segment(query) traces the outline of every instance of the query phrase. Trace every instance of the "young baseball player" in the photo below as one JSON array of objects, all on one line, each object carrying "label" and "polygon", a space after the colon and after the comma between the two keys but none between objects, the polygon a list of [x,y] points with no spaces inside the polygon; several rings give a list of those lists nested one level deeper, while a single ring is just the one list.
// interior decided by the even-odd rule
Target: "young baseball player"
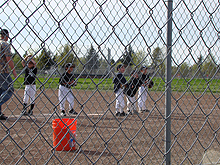
[{"label": "young baseball player", "polygon": [[[32,55],[29,55],[25,57],[25,58],[22,62],[22,66],[25,67],[25,76],[24,81],[25,87],[23,101],[23,112],[21,112],[25,115],[33,115],[33,110],[35,103],[36,85],[35,81],[36,79],[37,70],[36,63],[32,57]],[[27,107],[29,100],[30,98],[30,109],[27,113]]]},{"label": "young baseball player", "polygon": [[131,73],[131,77],[128,83],[126,84],[125,85],[124,91],[123,91],[124,93],[127,97],[127,108],[128,114],[138,113],[137,110],[135,103],[136,99],[135,96],[138,90],[141,85],[141,84],[138,73],[136,70],[133,70]]},{"label": "young baseball player", "polygon": [[140,80],[142,84],[139,89],[138,94],[138,106],[139,112],[149,111],[146,108],[147,93],[148,87],[149,75],[147,73],[147,69],[149,69],[145,66],[142,66],[140,69]]},{"label": "young baseball player", "polygon": [[115,106],[116,110],[115,115],[118,116],[124,116],[126,115],[124,111],[125,104],[123,91],[122,89],[124,84],[127,82],[123,74],[125,70],[125,69],[124,65],[120,64],[117,66],[117,70],[118,72],[116,76],[115,76],[113,80],[114,86],[114,91],[116,98],[116,104]]},{"label": "young baseball player", "polygon": [[72,114],[77,115],[78,113],[73,109],[74,105],[74,98],[73,93],[71,89],[72,86],[76,86],[77,84],[77,83],[74,78],[73,71],[74,65],[70,63],[67,63],[65,66],[65,71],[61,76],[59,82],[59,89],[58,93],[59,101],[61,112],[61,116],[66,116],[65,109],[65,101],[67,100],[69,104],[69,113]]}]

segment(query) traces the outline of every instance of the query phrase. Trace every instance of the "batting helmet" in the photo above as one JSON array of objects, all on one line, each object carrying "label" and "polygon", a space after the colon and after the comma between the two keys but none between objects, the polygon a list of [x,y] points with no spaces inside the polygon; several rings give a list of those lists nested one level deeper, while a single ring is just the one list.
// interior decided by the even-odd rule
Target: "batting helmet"
[{"label": "batting helmet", "polygon": [[65,69],[67,69],[71,67],[75,67],[75,65],[71,63],[67,63],[65,66]]},{"label": "batting helmet", "polygon": [[117,72],[122,66],[123,68],[123,64],[119,64],[117,67]]}]

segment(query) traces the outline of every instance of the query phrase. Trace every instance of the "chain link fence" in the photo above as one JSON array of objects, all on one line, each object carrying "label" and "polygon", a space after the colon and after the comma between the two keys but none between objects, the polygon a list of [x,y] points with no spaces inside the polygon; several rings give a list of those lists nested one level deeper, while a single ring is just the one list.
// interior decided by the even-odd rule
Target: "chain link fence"
[{"label": "chain link fence", "polygon": [[[185,0],[177,1],[145,1],[141,0],[125,1],[88,1],[22,1],[3,0],[0,4],[0,28],[9,30],[9,40],[18,77],[13,79],[15,91],[11,99],[6,103],[2,105],[2,111],[9,119],[0,121],[0,164],[123,164],[220,164],[219,113],[220,74],[219,70],[220,58],[219,50],[220,8],[220,1],[189,1]],[[148,72],[154,83],[153,88],[147,90],[146,112],[120,117],[115,116],[115,97],[112,80],[117,73],[116,66],[121,63],[127,66],[124,75],[129,81],[131,71],[144,65],[149,67]],[[79,113],[75,115],[67,114],[66,118],[77,120],[77,126],[74,151],[57,151],[54,143],[53,134],[54,130],[52,126],[54,119],[62,119],[58,97],[59,79],[65,69],[65,63],[75,63],[74,73],[77,84],[72,90],[74,97],[74,110]],[[35,106],[32,115],[23,116],[24,78],[24,72],[27,66],[22,67],[22,60],[28,55],[32,55],[38,69],[36,84]],[[31,103],[27,103],[28,109],[31,107]],[[65,108],[68,113],[69,109],[67,104]],[[136,95],[135,105],[138,99]]]}]

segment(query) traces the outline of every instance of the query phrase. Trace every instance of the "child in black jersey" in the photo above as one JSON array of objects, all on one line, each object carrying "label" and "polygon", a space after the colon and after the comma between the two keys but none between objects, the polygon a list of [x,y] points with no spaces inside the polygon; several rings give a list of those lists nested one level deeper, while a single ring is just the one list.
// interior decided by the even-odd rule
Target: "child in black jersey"
[{"label": "child in black jersey", "polygon": [[77,83],[74,78],[74,76],[72,72],[74,67],[74,65],[70,63],[67,63],[65,66],[65,71],[61,76],[59,82],[59,89],[58,93],[59,99],[60,108],[61,112],[61,116],[66,116],[65,109],[65,101],[67,100],[69,103],[69,113],[72,114],[77,115],[78,113],[73,109],[74,103],[74,98],[73,93],[71,89],[72,86],[76,86],[77,84]]},{"label": "child in black jersey", "polygon": [[148,88],[148,81],[150,80],[149,75],[148,73],[147,75],[147,71],[148,67],[144,66],[143,65],[140,69],[140,75],[141,87],[139,88],[138,97],[138,104],[139,112],[141,112],[148,111],[146,107],[147,94]]},{"label": "child in black jersey", "polygon": [[119,64],[117,67],[117,71],[118,71],[117,75],[115,76],[113,80],[114,86],[114,91],[116,98],[116,104],[115,106],[116,110],[115,115],[118,116],[126,116],[125,112],[124,111],[125,103],[124,98],[123,89],[122,89],[124,84],[126,83],[126,80],[123,74],[125,70],[125,68],[123,64]]},{"label": "child in black jersey", "polygon": [[[23,110],[23,114],[26,115],[33,115],[33,110],[35,103],[36,85],[35,81],[36,79],[37,70],[36,63],[32,57],[32,55],[29,55],[25,57],[25,58],[22,62],[23,67],[25,67],[25,75],[24,82],[25,86],[23,102],[24,105]],[[27,107],[29,99],[30,99],[30,109],[27,113]]]},{"label": "child in black jersey", "polygon": [[127,97],[127,108],[128,114],[136,113],[137,115],[137,109],[135,103],[136,105],[136,100],[135,96],[140,86],[141,86],[141,82],[139,78],[138,72],[135,70],[133,70],[130,75],[131,75],[131,77],[127,84],[125,84],[124,93]]}]

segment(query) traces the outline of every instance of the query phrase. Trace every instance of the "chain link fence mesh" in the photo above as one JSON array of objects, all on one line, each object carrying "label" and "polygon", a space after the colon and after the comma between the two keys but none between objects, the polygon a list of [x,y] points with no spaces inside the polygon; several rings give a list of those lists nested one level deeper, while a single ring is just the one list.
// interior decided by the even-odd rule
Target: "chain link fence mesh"
[{"label": "chain link fence mesh", "polygon": [[[170,129],[171,139],[169,151],[171,155],[171,164],[220,164],[219,121],[219,106],[220,78],[219,65],[220,59],[219,51],[220,5],[219,1],[194,1],[182,0],[173,2],[172,18],[167,17],[168,9],[168,2],[160,0],[156,1],[147,0],[119,1],[60,1],[23,1],[3,0],[0,5],[0,13],[1,17],[0,24],[1,29],[8,29],[10,33],[9,40],[13,55],[13,59],[18,76],[14,81],[14,94],[8,102],[2,105],[2,111],[9,119],[0,121],[0,164],[152,164],[165,164],[167,159],[165,129],[167,123],[166,110],[166,82],[167,36],[167,21],[172,19],[172,39],[171,104],[171,112],[168,116],[172,120]],[[149,67],[148,72],[154,83],[154,87],[148,90],[146,105],[148,112],[122,117],[115,116],[115,96],[113,90],[112,78],[117,74],[116,66],[121,63],[127,65],[124,75],[129,81],[131,71],[145,65]],[[78,116],[67,114],[66,118],[77,119],[76,146],[76,151],[56,151],[56,146],[53,145],[53,135],[52,120],[61,119],[58,95],[59,81],[61,75],[65,70],[65,63],[75,63],[74,74],[78,85],[72,88],[74,96],[74,110],[78,112]],[[37,64],[38,71],[36,83],[37,90],[33,115],[27,116],[22,115],[24,90],[24,69],[21,63],[26,55],[32,55]],[[67,113],[70,107],[66,104]],[[28,109],[32,105],[28,104]]]}]

